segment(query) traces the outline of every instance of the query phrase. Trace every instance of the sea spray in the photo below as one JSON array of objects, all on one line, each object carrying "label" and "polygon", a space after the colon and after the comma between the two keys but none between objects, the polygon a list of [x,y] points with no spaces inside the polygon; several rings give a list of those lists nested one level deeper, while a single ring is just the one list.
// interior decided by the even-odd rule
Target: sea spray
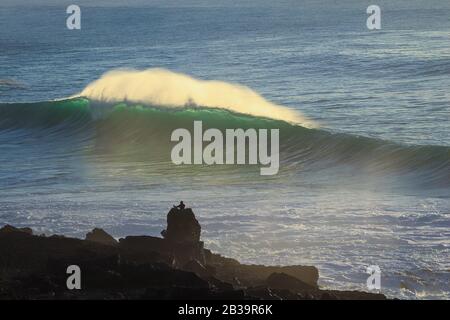
[{"label": "sea spray", "polygon": [[156,105],[172,107],[187,107],[197,106],[226,109],[234,112],[287,121],[309,127],[317,127],[315,122],[304,117],[300,112],[269,102],[256,92],[245,86],[219,81],[208,81],[196,79],[184,74],[172,72],[164,69],[149,69],[141,71],[126,69],[120,69],[105,73],[101,78],[91,83],[77,95],[98,101],[111,103],[126,101],[132,103],[140,103],[148,105]]}]

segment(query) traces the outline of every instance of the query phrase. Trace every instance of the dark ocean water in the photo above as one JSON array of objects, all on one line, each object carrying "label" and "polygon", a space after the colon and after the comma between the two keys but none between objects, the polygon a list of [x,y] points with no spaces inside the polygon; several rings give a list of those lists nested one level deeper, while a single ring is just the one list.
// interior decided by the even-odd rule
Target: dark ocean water
[{"label": "dark ocean water", "polygon": [[[245,262],[272,264],[312,264],[319,267],[323,287],[365,289],[367,265],[379,265],[382,271],[382,292],[394,297],[421,298],[450,298],[450,260],[450,9],[418,1],[407,9],[387,3],[382,8],[383,30],[370,33],[366,28],[366,5],[277,7],[97,8],[82,7],[82,30],[70,31],[65,28],[65,7],[0,7],[0,223],[31,227],[39,232],[80,236],[98,225],[117,237],[132,234],[158,234],[164,228],[166,211],[180,198],[194,209],[203,227],[203,237],[208,248]],[[235,112],[201,105],[172,108],[154,102],[110,101],[110,94],[104,94],[100,100],[78,93],[103,74],[116,68],[163,68],[207,80],[244,84],[276,105],[297,111],[320,126],[311,130],[300,124]],[[206,128],[280,128],[280,173],[274,177],[261,177],[256,166],[174,166],[170,161],[170,132],[179,127],[191,128],[193,120],[202,120]],[[242,100],[237,109],[246,114],[248,100]],[[125,98],[134,96],[133,88],[123,88]]]}]

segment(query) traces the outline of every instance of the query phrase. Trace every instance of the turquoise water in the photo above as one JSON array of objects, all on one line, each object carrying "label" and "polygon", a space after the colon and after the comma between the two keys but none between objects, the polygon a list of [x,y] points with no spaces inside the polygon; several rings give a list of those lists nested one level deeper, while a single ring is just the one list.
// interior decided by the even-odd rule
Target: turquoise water
[{"label": "turquoise water", "polygon": [[[34,227],[37,232],[58,233],[80,237],[95,226],[100,226],[117,237],[130,234],[158,234],[164,228],[166,210],[181,199],[194,209],[203,227],[202,236],[210,249],[249,263],[282,264],[312,264],[319,267],[323,287],[365,289],[365,266],[378,264],[382,271],[382,291],[390,296],[406,298],[449,298],[450,242],[450,109],[450,10],[445,4],[417,1],[404,8],[405,3],[382,3],[383,30],[375,32],[365,30],[365,6],[348,1],[344,6],[316,5],[258,7],[82,8],[82,30],[77,32],[65,29],[65,7],[0,7],[0,223]],[[165,68],[207,80],[219,80],[246,85],[272,102],[300,112],[321,125],[315,130],[282,121],[198,106],[175,109],[153,104],[97,102],[86,98],[69,99],[107,71],[123,67],[140,69]],[[191,128],[193,120],[202,120],[206,127],[280,128],[280,173],[272,177],[260,177],[258,166],[174,166],[170,161],[170,133],[177,127]]]}]

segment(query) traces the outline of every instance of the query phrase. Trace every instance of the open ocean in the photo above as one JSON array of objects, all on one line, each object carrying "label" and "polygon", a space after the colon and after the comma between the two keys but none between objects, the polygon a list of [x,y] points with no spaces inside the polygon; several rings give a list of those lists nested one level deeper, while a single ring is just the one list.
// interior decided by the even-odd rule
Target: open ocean
[{"label": "open ocean", "polygon": [[[320,271],[319,285],[330,288],[366,290],[366,266],[379,264],[382,274],[382,293],[399,298],[450,299],[450,5],[441,1],[422,1],[391,3],[382,1],[382,30],[372,32],[366,29],[367,3],[346,1],[344,5],[334,4],[227,7],[187,7],[107,8],[82,6],[82,30],[67,30],[65,7],[0,6],[0,225],[31,226],[36,232],[81,237],[94,227],[101,227],[117,238],[126,235],[157,235],[165,227],[166,211],[180,200],[192,207],[202,226],[202,237],[207,248],[246,263],[316,265]],[[170,161],[170,132],[179,127],[191,128],[193,120],[202,120],[205,127],[224,128],[280,128],[280,172],[274,176],[259,176],[259,166],[174,166]],[[151,91],[157,84],[171,99],[180,89],[198,83],[185,75],[204,80],[219,80],[230,84],[213,90],[215,105],[202,105],[194,92],[185,105],[167,106],[158,97],[134,103],[134,83]],[[227,104],[240,90],[261,95],[274,110],[294,111],[317,126],[248,111],[252,100],[245,94],[231,110]],[[119,68],[147,70],[140,79],[130,70],[114,77],[129,76],[131,85],[108,88],[109,82],[94,82],[107,72]],[[158,77],[169,74],[172,81]],[[231,84],[245,85],[252,91]],[[217,105],[222,94],[224,105]]]}]

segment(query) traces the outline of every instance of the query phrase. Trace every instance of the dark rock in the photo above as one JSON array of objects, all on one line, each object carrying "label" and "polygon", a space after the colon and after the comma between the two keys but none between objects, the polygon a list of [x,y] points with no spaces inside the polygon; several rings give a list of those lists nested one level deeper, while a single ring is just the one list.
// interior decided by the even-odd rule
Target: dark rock
[{"label": "dark rock", "polygon": [[281,289],[276,289],[270,288],[263,286],[258,287],[252,287],[245,290],[246,295],[247,299],[251,299],[274,300],[298,300],[300,299],[298,295],[289,290]]},{"label": "dark rock", "polygon": [[233,285],[230,284],[217,279],[213,277],[208,277],[207,280],[211,288],[213,288],[221,292],[229,292],[234,291],[234,289]]},{"label": "dark rock", "polygon": [[0,229],[0,235],[10,234],[27,235],[32,235],[33,233],[32,229],[30,228],[17,228],[13,226],[9,225],[6,225]]},{"label": "dark rock", "polygon": [[318,288],[306,283],[290,275],[283,273],[272,273],[266,280],[266,285],[271,288],[274,289],[286,290],[290,290],[294,292],[310,291]]},{"label": "dark rock", "polygon": [[107,245],[116,245],[118,244],[117,240],[107,233],[102,229],[98,228],[94,228],[92,231],[86,234],[86,240],[89,241],[101,243]]},{"label": "dark rock", "polygon": [[141,263],[158,262],[163,262],[177,268],[181,269],[191,260],[197,260],[202,264],[204,263],[203,248],[203,242],[189,242],[185,243],[168,241],[169,240],[148,236],[129,236],[123,239],[120,239],[119,244],[123,259],[134,261]]},{"label": "dark rock", "polygon": [[212,266],[216,267],[216,274],[217,278],[230,283],[235,283],[237,279],[244,287],[255,287],[267,284],[266,283],[266,279],[273,273],[283,273],[293,277],[315,288],[318,288],[317,283],[319,275],[317,268],[310,266],[274,266],[252,265],[243,265],[233,259],[219,257],[216,255],[213,260]]},{"label": "dark rock", "polygon": [[164,239],[148,236],[127,236],[127,237],[119,240],[119,246],[122,262],[127,263],[145,264],[154,263],[164,263],[169,265],[173,265],[173,258],[169,244]]},{"label": "dark rock", "polygon": [[212,275],[208,269],[202,264],[197,260],[194,259],[189,261],[184,265],[182,269],[186,271],[192,272],[196,274],[203,279],[211,277]]},{"label": "dark rock", "polygon": [[[201,228],[191,209],[178,210],[172,208],[167,217],[168,224],[164,239],[147,236],[128,236],[118,242],[101,229],[95,229],[87,235],[85,240],[55,236],[34,236],[29,228],[16,228],[8,225],[0,229],[0,299],[234,299],[385,299],[385,295],[353,291],[320,290],[317,285],[318,271],[315,267],[305,266],[278,266],[242,265],[236,260],[224,257],[205,249],[200,239]],[[82,290],[66,290],[67,266],[77,264],[82,270]]]},{"label": "dark rock", "polygon": [[131,265],[127,264],[120,267],[119,272],[124,279],[124,286],[128,287],[145,288],[149,287],[160,288],[181,287],[203,289],[209,289],[209,285],[207,281],[203,280],[193,273],[174,269],[162,264],[144,265]]},{"label": "dark rock", "polygon": [[273,293],[271,289],[264,286],[261,286],[257,287],[251,287],[244,290],[246,295],[247,299],[256,300],[281,300],[281,298],[275,294]]},{"label": "dark rock", "polygon": [[169,212],[167,216],[167,226],[166,230],[162,232],[163,235],[166,240],[177,243],[198,243],[200,239],[201,228],[191,208],[181,209],[172,208]]},{"label": "dark rock", "polygon": [[1,235],[0,248],[0,270],[9,270],[8,274],[13,274],[16,272],[45,272],[49,261],[54,260],[65,260],[72,264],[76,264],[77,261],[83,261],[91,259],[96,259],[117,254],[117,250],[113,247],[91,242],[71,238],[51,237],[34,236],[21,232],[13,232],[11,233],[4,233]]},{"label": "dark rock", "polygon": [[205,261],[203,253],[203,242],[198,242],[196,243],[171,243],[170,248],[171,248],[171,252],[174,258],[174,267],[181,268],[187,263],[192,260],[196,260],[204,265]]},{"label": "dark rock", "polygon": [[27,290],[30,291],[30,290],[36,292],[40,294],[46,294],[44,293],[54,292],[57,288],[57,286],[53,281],[51,277],[46,275],[40,274],[34,274],[23,278],[19,283],[22,288]]},{"label": "dark rock", "polygon": [[382,294],[378,293],[373,293],[358,291],[347,291],[327,290],[320,290],[321,296],[315,296],[315,299],[336,300],[386,300],[386,296]]},{"label": "dark rock", "polygon": [[155,237],[149,236],[128,236],[119,240],[120,247],[124,249],[131,250],[131,249],[142,252],[147,251],[160,252],[164,252],[169,248],[167,244],[163,239]]},{"label": "dark rock", "polygon": [[212,299],[215,293],[208,288],[201,288],[181,287],[177,287],[173,287],[147,288],[141,299],[160,300],[207,300]]},{"label": "dark rock", "polygon": [[329,293],[329,292],[326,292],[322,293],[322,294],[320,298],[322,300],[337,300],[337,297],[336,296]]},{"label": "dark rock", "polygon": [[240,266],[240,262],[234,259],[226,257],[224,257],[219,254],[215,254],[210,251],[211,250],[205,249],[204,250],[204,254],[205,260],[208,265],[227,266],[227,267]]}]

